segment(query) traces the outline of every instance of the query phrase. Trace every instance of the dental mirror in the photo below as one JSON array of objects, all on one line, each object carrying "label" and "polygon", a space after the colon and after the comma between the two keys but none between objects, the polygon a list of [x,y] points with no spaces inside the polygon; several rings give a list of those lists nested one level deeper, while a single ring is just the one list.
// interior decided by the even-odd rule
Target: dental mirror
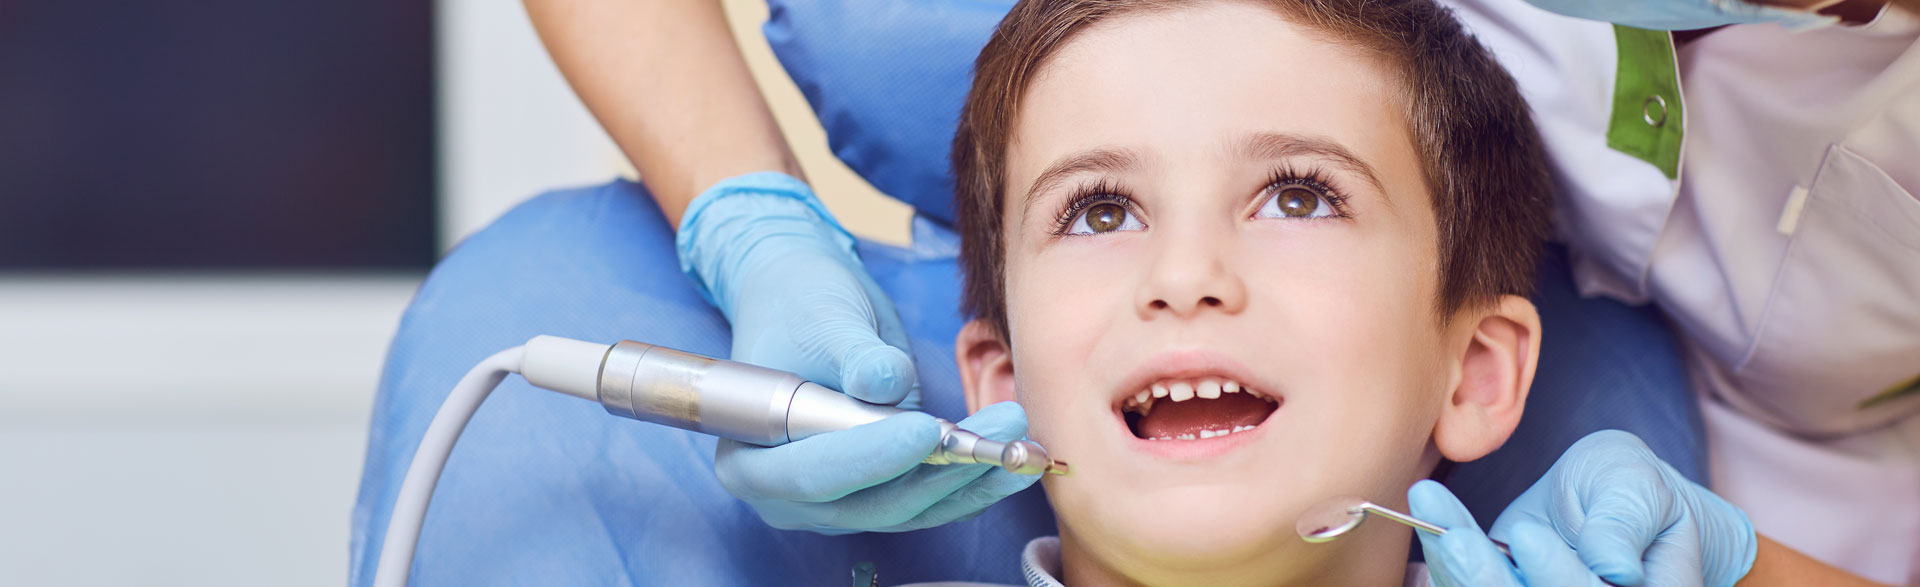
[{"label": "dental mirror", "polygon": [[1340,496],[1325,500],[1310,508],[1300,516],[1296,524],[1296,531],[1303,540],[1310,543],[1321,543],[1328,542],[1357,527],[1365,520],[1366,514],[1364,508],[1368,501],[1352,496]]},{"label": "dental mirror", "polygon": [[[1327,499],[1315,505],[1302,514],[1296,524],[1296,532],[1305,541],[1311,543],[1322,543],[1329,542],[1359,526],[1369,514],[1377,515],[1435,535],[1446,534],[1446,529],[1355,496],[1340,496]],[[1496,548],[1512,562],[1513,557],[1507,543],[1489,538]],[[1601,580],[1602,585],[1615,585],[1609,581]]]},{"label": "dental mirror", "polygon": [[[1301,515],[1296,524],[1296,532],[1305,541],[1311,543],[1322,543],[1331,541],[1359,526],[1371,513],[1434,535],[1442,535],[1447,531],[1443,528],[1355,496],[1339,496],[1327,499],[1311,507]],[[1493,539],[1494,546],[1511,560],[1511,554],[1506,544]]]}]

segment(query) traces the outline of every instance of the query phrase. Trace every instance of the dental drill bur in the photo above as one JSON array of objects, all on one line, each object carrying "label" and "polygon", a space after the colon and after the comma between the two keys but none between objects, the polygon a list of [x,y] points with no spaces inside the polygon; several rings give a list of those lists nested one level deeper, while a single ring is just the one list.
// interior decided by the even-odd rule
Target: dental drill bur
[{"label": "dental drill bur", "polygon": [[[881,420],[908,410],[865,402],[802,379],[791,373],[630,341],[607,345],[541,335],[528,342],[521,373],[532,385],[599,402],[610,414],[769,447]],[[935,465],[982,463],[995,465],[1014,473],[1067,475],[1068,463],[1051,459],[1043,447],[1027,439],[999,443],[939,419],[942,433],[936,449],[924,462]]]}]

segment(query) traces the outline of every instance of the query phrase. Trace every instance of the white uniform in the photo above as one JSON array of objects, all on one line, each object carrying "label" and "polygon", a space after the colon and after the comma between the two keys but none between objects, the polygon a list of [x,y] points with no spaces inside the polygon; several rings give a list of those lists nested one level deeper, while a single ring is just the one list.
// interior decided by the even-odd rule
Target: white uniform
[{"label": "white uniform", "polygon": [[[1457,13],[1513,73],[1531,104],[1559,174],[1558,227],[1573,251],[1576,278],[1583,292],[1660,305],[1682,335],[1708,427],[1713,488],[1748,513],[1759,532],[1824,561],[1883,582],[1920,583],[1920,391],[1920,199],[1920,17],[1890,9],[1870,24],[1792,32],[1775,25],[1738,25],[1714,31],[1667,55],[1663,72],[1640,59],[1620,68],[1631,31],[1549,13],[1517,0],[1458,0]],[[1664,74],[1673,83],[1623,78],[1649,72]]]}]

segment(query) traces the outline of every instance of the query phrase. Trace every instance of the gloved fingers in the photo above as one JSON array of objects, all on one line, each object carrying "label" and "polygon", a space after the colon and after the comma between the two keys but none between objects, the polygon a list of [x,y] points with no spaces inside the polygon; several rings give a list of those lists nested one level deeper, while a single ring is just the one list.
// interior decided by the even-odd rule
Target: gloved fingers
[{"label": "gloved fingers", "polygon": [[1576,554],[1598,575],[1619,584],[1638,584],[1645,579],[1641,564],[1642,555],[1660,532],[1676,521],[1679,512],[1673,490],[1664,482],[1663,466],[1640,438],[1619,430],[1604,430],[1587,435],[1567,449],[1546,474],[1504,510],[1489,534],[1498,539],[1513,540],[1512,527],[1530,522],[1550,529],[1574,546]]},{"label": "gloved fingers", "polygon": [[[911,529],[916,520],[926,521],[944,518],[948,520],[991,503],[979,504],[979,500],[998,499],[1032,483],[1030,479],[1017,487],[993,472],[1002,470],[991,465],[972,464],[968,465],[924,465],[887,483],[865,489],[829,504],[821,504],[833,508],[836,525],[898,531]],[[959,423],[959,427],[990,439],[1005,442],[1023,437],[1027,429],[1024,411],[1017,403],[1003,402],[985,408]],[[976,487],[983,476],[988,478],[987,484]]]},{"label": "gloved fingers", "polygon": [[1424,480],[1415,484],[1408,492],[1409,507],[1413,516],[1440,526],[1447,530],[1445,534],[1436,536],[1425,532],[1415,532],[1421,542],[1433,583],[1442,587],[1486,586],[1491,587],[1519,587],[1523,585],[1511,564],[1479,527],[1463,504],[1448,490],[1438,482]]},{"label": "gloved fingers", "polygon": [[[915,518],[903,524],[905,530],[933,527],[974,517],[991,505],[1038,482],[1041,476],[1015,474],[995,466],[947,496],[929,506]],[[995,441],[1008,442],[1022,438],[1027,430],[1027,420],[1023,408],[1015,402],[1001,402],[986,407],[958,423],[959,427]]]},{"label": "gloved fingers", "polygon": [[1511,542],[1511,528],[1518,523],[1529,522],[1555,528],[1562,528],[1561,521],[1553,519],[1553,488],[1556,483],[1550,471],[1507,506],[1497,518],[1488,533],[1490,538],[1504,542]]},{"label": "gloved fingers", "polygon": [[916,374],[904,398],[894,405],[899,408],[909,410],[918,410],[922,408],[921,400],[921,387]]},{"label": "gloved fingers", "polygon": [[851,267],[840,266],[839,271],[825,271],[819,278],[830,280],[834,288],[817,283],[796,293],[795,310],[785,315],[788,334],[810,368],[803,376],[859,399],[873,403],[893,405],[905,400],[918,382],[911,354],[903,347],[890,344],[879,336],[882,325],[890,320],[897,324],[897,316],[889,315],[883,321],[879,313],[882,308],[892,312],[891,303],[876,303],[875,297],[884,295],[877,290],[868,291],[858,283],[861,278]]},{"label": "gloved fingers", "polygon": [[916,412],[893,415],[881,421],[812,437],[778,447],[759,447],[722,439],[715,457],[716,476],[729,493],[750,502],[830,502],[899,477],[914,470],[936,448],[941,430],[932,416]]},{"label": "gloved fingers", "polygon": [[[727,292],[727,316],[733,327],[733,359],[793,372],[803,378],[869,402],[893,405],[905,398],[918,383],[907,341],[892,305],[853,255],[835,249],[817,237],[799,238],[783,237],[761,240],[745,254],[755,260],[740,263],[716,284],[716,291]],[[901,330],[903,335],[893,341],[881,338],[882,330]]]},{"label": "gloved fingers", "polygon": [[1698,532],[1670,532],[1661,534],[1647,551],[1644,557],[1644,572],[1642,584],[1665,587],[1703,587],[1715,578],[1703,566],[1703,543]]},{"label": "gloved fingers", "polygon": [[1015,402],[1008,401],[988,405],[956,424],[960,428],[999,442],[1009,442],[1023,438],[1028,431],[1028,421],[1022,406]]},{"label": "gloved fingers", "polygon": [[859,279],[873,307],[879,337],[888,344],[902,349],[910,347],[910,338],[901,321],[896,306],[870,275],[860,271]]},{"label": "gloved fingers", "polygon": [[724,313],[733,327],[733,359],[798,373],[801,377],[873,403],[896,404],[910,396],[917,382],[907,341],[894,308],[864,269],[851,235],[838,225],[802,180],[778,173],[754,173],[727,179],[709,188],[691,203],[676,237],[676,248],[683,270]]},{"label": "gloved fingers", "polygon": [[930,528],[973,518],[1000,501],[1030,487],[1039,481],[1042,476],[1015,474],[995,466],[958,490],[930,506],[912,519],[902,524],[902,530]]},{"label": "gloved fingers", "polygon": [[[1433,480],[1422,480],[1413,485],[1408,492],[1408,498],[1410,513],[1413,517],[1430,522],[1451,532],[1457,529],[1478,531],[1478,525],[1464,505],[1443,485]],[[1420,533],[1423,537],[1431,534]]]},{"label": "gloved fingers", "polygon": [[1615,468],[1590,488],[1581,503],[1583,521],[1573,542],[1579,557],[1599,576],[1618,585],[1640,585],[1645,579],[1643,561],[1648,550],[1659,536],[1677,520],[1673,489],[1666,484],[1656,468],[1643,462]]},{"label": "gloved fingers", "polygon": [[1647,527],[1645,517],[1627,514],[1602,513],[1596,516],[1591,512],[1575,543],[1579,557],[1598,575],[1618,585],[1641,585],[1645,579],[1643,560],[1660,529]]},{"label": "gloved fingers", "polygon": [[1520,575],[1528,585],[1576,587],[1582,585],[1593,587],[1606,585],[1587,566],[1559,534],[1543,525],[1528,521],[1516,523],[1511,530],[1512,540],[1507,542]]},{"label": "gloved fingers", "polygon": [[1639,437],[1627,432],[1609,429],[1592,433],[1573,444],[1556,464],[1555,469],[1564,469],[1562,484],[1576,493],[1590,495],[1601,489],[1618,485],[1612,480],[1619,473],[1632,471],[1634,479],[1657,479],[1665,465]]},{"label": "gloved fingers", "polygon": [[[1479,531],[1451,531],[1439,537],[1419,532],[1433,584],[1443,587],[1521,587],[1525,585],[1508,559],[1495,548],[1491,540]],[[1555,585],[1550,582],[1541,585]]]},{"label": "gloved fingers", "polygon": [[791,504],[795,511],[810,512],[806,516],[832,526],[882,531],[900,531],[904,525],[918,517],[928,509],[957,492],[993,468],[989,464],[940,465],[922,465],[893,480],[855,492],[832,502]]},{"label": "gloved fingers", "polygon": [[842,377],[845,382],[843,392],[868,402],[889,405],[898,405],[912,395],[918,385],[916,369],[911,356],[906,350],[880,343],[877,338],[872,341],[879,344],[865,347],[858,351],[841,366]]},{"label": "gloved fingers", "polygon": [[859,533],[868,531],[864,529],[841,528],[828,525],[809,522],[785,522],[762,514],[761,519],[770,527],[783,530],[804,530],[827,536],[840,536]]},{"label": "gloved fingers", "polygon": [[[893,302],[869,275],[862,273],[860,278],[872,304],[877,325],[877,333],[881,340],[891,346],[905,351],[908,357],[912,357],[912,345]],[[904,397],[892,404],[904,409],[915,410],[920,409],[920,385],[914,365],[909,361],[907,374],[908,386]],[[889,388],[883,393],[873,393],[874,396],[884,399],[896,390]]]},{"label": "gloved fingers", "polygon": [[985,513],[987,508],[982,508],[975,511],[955,518],[939,525],[943,525],[963,523],[979,517],[980,516]]}]

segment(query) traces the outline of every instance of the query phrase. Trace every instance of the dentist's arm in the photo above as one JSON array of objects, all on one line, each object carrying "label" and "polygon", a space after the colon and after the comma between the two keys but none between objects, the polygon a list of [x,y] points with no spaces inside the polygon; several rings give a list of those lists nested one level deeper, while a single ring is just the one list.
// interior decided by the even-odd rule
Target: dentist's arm
[{"label": "dentist's arm", "polygon": [[1883,584],[1861,578],[1826,564],[1763,536],[1759,536],[1757,555],[1752,569],[1745,578],[1737,583],[1737,587],[1796,587],[1810,585],[1817,585],[1837,587],[1879,587]]},{"label": "dentist's arm", "polygon": [[542,41],[573,89],[634,165],[672,224],[678,225],[685,209],[697,195],[724,179],[755,171],[777,171],[801,178],[801,172],[752,77],[730,31],[719,0],[526,0],[525,6]]},{"label": "dentist's arm", "polygon": [[[920,393],[907,335],[891,302],[864,269],[851,235],[838,224],[800,177],[799,169],[737,49],[717,0],[527,0],[528,13],[563,74],[633,163],[670,221],[677,225],[676,248],[681,268],[701,295],[724,314],[732,327],[731,359],[783,370],[866,401],[915,409]],[[833,533],[912,530],[966,518],[1038,480],[985,465],[935,467],[919,463],[934,451],[940,428],[931,417],[910,414],[769,449],[721,439],[713,462],[721,486],[751,505],[764,521],[775,527]],[[996,440],[1015,440],[1025,433],[1025,413],[1012,404],[969,417],[961,426]]]}]

